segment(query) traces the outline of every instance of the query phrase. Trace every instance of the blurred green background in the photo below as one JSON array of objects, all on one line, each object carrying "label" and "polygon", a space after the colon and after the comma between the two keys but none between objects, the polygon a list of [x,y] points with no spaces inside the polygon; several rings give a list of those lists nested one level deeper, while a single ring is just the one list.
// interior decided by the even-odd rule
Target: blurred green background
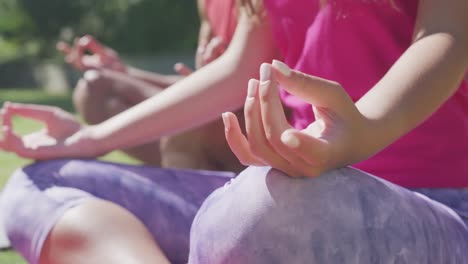
[{"label": "blurred green background", "polygon": [[86,0],[65,1],[61,0],[0,0],[0,62],[20,56],[28,55],[43,58],[56,57],[55,42],[59,39],[71,41],[75,36],[86,34],[92,34],[98,39],[124,54],[140,54],[191,51],[196,44],[198,32],[198,16],[195,0],[108,0],[104,1]]},{"label": "blurred green background", "polygon": [[[56,51],[55,45],[58,40],[70,42],[77,36],[90,34],[103,43],[111,47],[119,53],[125,62],[144,69],[166,73],[172,73],[172,64],[181,61],[193,66],[193,57],[197,41],[199,21],[195,0],[107,0],[103,1],[87,0],[0,0],[0,105],[6,101],[10,101],[56,105],[72,112],[71,93],[79,74],[63,62],[63,56]],[[32,161],[18,158],[14,155],[0,151],[0,191],[13,170]],[[15,129],[20,133],[26,133],[42,127],[37,123],[29,120],[14,118]],[[27,263],[12,250],[0,251],[0,263],[11,264]],[[107,160],[129,163],[138,163],[120,152],[114,152],[103,158]]]},{"label": "blurred green background", "polygon": [[[0,87],[23,87],[40,86],[53,91],[63,91],[71,89],[78,78],[76,72],[63,63],[62,54],[56,51],[55,44],[60,40],[71,43],[75,37],[90,34],[100,41],[116,50],[124,60],[135,66],[164,73],[171,73],[174,62],[181,61],[193,66],[193,52],[196,47],[199,23],[196,0],[108,0],[104,1],[84,0],[65,1],[61,0],[0,0]],[[50,79],[66,81],[63,85]]]}]

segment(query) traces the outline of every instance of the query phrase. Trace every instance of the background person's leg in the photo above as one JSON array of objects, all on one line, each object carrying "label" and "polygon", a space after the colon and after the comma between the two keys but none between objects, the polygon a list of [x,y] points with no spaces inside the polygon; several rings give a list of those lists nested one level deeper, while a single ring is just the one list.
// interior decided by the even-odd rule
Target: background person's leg
[{"label": "background person's leg", "polygon": [[219,189],[207,198],[196,217],[192,227],[189,263],[347,263],[351,264],[374,263],[468,263],[468,227],[453,210],[428,198],[359,171],[349,168],[331,171],[317,178],[291,178],[276,170],[251,167],[238,176],[230,185]]},{"label": "background person's leg", "polygon": [[[224,185],[233,175],[232,173],[182,170],[159,169],[147,166],[132,166],[88,160],[56,160],[37,163],[15,172],[2,192],[1,208],[8,217],[3,219],[8,234],[14,248],[33,264],[37,264],[43,248],[44,242],[48,241],[45,258],[54,257],[53,253],[60,249],[62,238],[70,236],[80,243],[88,240],[88,246],[77,256],[83,256],[93,252],[89,245],[106,244],[110,239],[118,241],[131,236],[125,233],[135,231],[137,235],[133,239],[140,237],[145,241],[150,241],[146,234],[150,233],[153,239],[172,263],[186,263],[188,255],[190,226],[196,213],[204,200],[212,191]],[[101,229],[106,233],[111,237],[103,237],[95,234]],[[157,249],[154,242],[145,249]],[[109,201],[104,203],[87,203],[91,201]],[[148,251],[146,256],[153,256],[155,251]],[[124,242],[115,244],[116,247],[124,246]],[[112,234],[121,228],[123,233]],[[99,263],[115,263],[110,260]],[[108,202],[111,202],[117,206],[110,206]],[[108,255],[98,255],[100,259]],[[128,224],[128,229],[121,227]],[[75,256],[66,253],[65,257],[71,256]],[[127,252],[126,257],[133,256]],[[78,249],[82,249],[82,245],[78,245]],[[105,221],[110,225],[105,227]],[[117,223],[116,217],[120,219]]]},{"label": "background person's leg", "polygon": [[[179,168],[204,169],[222,171],[230,171],[238,173],[246,167],[240,163],[229,147],[225,138],[223,121],[219,119],[202,126],[180,134],[166,137],[161,139],[162,167]],[[237,113],[239,120],[243,120],[243,111]]]},{"label": "background person's leg", "polygon": [[[78,82],[74,90],[73,99],[75,108],[87,123],[92,124],[96,124],[102,122],[115,115],[125,110],[162,91],[160,88],[135,79],[118,72],[90,70],[86,72]],[[127,154],[140,160],[147,164],[159,166],[161,162],[159,142],[153,142],[136,147],[130,148],[124,150]]]},{"label": "background person's leg", "polygon": [[83,77],[78,82],[73,94],[73,102],[77,110],[83,117],[85,121],[91,124],[97,124],[125,110],[162,91],[163,88],[148,84],[119,72],[115,72],[107,70],[89,70],[84,73]]},{"label": "background person's leg", "polygon": [[[197,169],[240,172],[244,167],[237,159],[230,149],[224,137],[224,127],[223,122],[219,119],[200,127],[175,135],[165,137],[159,142],[154,142],[123,150],[128,154],[146,164],[171,168]],[[88,124],[97,124],[147,99],[163,90],[163,89],[125,75],[119,72],[90,70],[86,72],[75,88],[73,96],[74,105],[78,112]],[[243,114],[238,115],[241,121]]]},{"label": "background person's leg", "polygon": [[66,211],[62,217],[58,220],[47,238],[41,251],[40,264],[80,264],[84,263],[91,264],[111,263],[120,264],[165,264],[169,262],[145,226],[133,215],[123,208],[110,202],[96,199],[90,199],[81,204]]}]

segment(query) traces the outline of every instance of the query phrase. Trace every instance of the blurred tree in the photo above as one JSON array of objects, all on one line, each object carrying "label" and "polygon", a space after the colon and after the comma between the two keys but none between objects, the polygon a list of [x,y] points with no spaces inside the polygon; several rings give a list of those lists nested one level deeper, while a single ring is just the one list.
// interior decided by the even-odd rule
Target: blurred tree
[{"label": "blurred tree", "polygon": [[55,44],[58,39],[71,41],[73,37],[85,34],[91,34],[101,41],[121,52],[128,53],[154,53],[182,51],[193,49],[196,45],[198,22],[195,0],[109,0],[105,1],[85,0],[64,1],[60,0],[0,0],[0,47],[11,45],[17,52],[31,51],[40,57],[51,57],[55,53]]},{"label": "blurred tree", "polygon": [[3,60],[14,58],[16,54],[25,53],[25,50],[28,45],[24,45],[28,39],[28,35],[35,31],[35,27],[33,22],[20,6],[16,0],[0,0],[0,61]]}]

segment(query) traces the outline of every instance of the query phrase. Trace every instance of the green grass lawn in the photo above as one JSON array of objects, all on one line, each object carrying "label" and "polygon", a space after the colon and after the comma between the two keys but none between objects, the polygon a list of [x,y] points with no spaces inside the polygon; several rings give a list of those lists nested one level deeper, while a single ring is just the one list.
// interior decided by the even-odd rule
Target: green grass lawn
[{"label": "green grass lawn", "polygon": [[[0,88],[0,106],[6,101],[32,103],[52,105],[58,106],[68,111],[73,111],[70,95],[49,95],[39,89],[6,89]],[[20,158],[10,153],[6,153],[0,150],[0,190],[2,189],[9,176],[14,170],[31,162],[30,160]],[[27,133],[41,128],[41,124],[31,120],[19,118],[15,118],[13,123],[16,131],[21,134]],[[0,264],[25,264],[26,262],[17,254],[13,251],[9,250],[10,251],[0,251]],[[121,152],[115,151],[102,158],[104,160],[135,164],[139,162],[129,157]]]}]

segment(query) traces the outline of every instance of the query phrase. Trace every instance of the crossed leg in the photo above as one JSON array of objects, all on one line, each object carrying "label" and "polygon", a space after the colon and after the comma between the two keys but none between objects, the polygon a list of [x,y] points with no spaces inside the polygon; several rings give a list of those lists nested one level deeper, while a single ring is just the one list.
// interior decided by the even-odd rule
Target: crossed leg
[{"label": "crossed leg", "polygon": [[19,252],[32,264],[45,263],[165,263],[186,263],[188,257],[190,228],[194,217],[205,198],[214,190],[222,186],[233,177],[234,173],[187,170],[163,169],[146,166],[133,166],[89,160],[56,160],[36,163],[15,172],[2,192],[1,207],[8,217],[4,219],[5,227],[14,248]]},{"label": "crossed leg", "polygon": [[[250,167],[239,175],[231,184],[217,190],[207,198],[196,216],[192,225],[189,264],[210,263],[256,263],[348,263],[352,264],[367,263],[468,263],[468,219],[443,204],[424,196],[352,168],[346,168],[330,171],[316,178],[291,178],[276,170],[266,167]],[[452,204],[460,204],[460,208],[468,208],[468,190],[460,190]]]},{"label": "crossed leg", "polygon": [[[147,164],[169,168],[197,169],[240,172],[244,168],[231,151],[224,137],[224,127],[220,119],[178,135],[165,137],[158,141],[123,150],[128,154]],[[97,124],[143,101],[160,92],[163,88],[157,87],[117,72],[106,70],[99,71],[91,70],[85,73],[76,86],[73,97],[75,107],[87,123]]]},{"label": "crossed leg", "polygon": [[[73,95],[73,100],[75,108],[87,123],[92,124],[97,124],[102,122],[162,91],[162,88],[150,85],[142,81],[133,78],[121,73],[108,70],[88,70],[78,82]],[[129,155],[148,164],[158,166],[161,164],[161,157],[159,149],[159,142],[154,142],[123,150]]]}]

